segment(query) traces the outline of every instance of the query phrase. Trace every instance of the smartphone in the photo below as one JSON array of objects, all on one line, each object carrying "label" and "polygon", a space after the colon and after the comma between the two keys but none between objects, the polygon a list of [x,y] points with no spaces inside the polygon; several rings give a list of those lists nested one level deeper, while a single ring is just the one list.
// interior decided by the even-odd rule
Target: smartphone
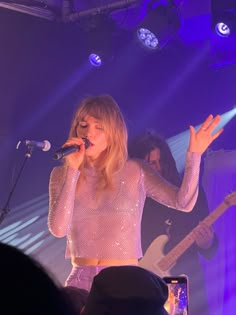
[{"label": "smartphone", "polygon": [[180,276],[174,277],[170,276],[168,277],[163,277],[163,280],[167,283],[168,287],[168,298],[164,306],[166,310],[169,315],[189,315],[189,294],[188,277],[186,276]]}]

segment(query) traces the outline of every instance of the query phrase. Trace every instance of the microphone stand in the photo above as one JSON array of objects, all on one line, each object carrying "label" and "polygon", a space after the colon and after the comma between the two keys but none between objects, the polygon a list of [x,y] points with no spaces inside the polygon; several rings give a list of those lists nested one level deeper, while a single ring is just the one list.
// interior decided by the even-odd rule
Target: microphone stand
[{"label": "microphone stand", "polygon": [[[2,223],[5,217],[9,212],[10,211],[9,204],[18,182],[28,159],[32,156],[33,148],[33,146],[29,145],[27,147],[27,151],[25,155],[25,157],[23,163],[21,167],[14,183],[10,191],[9,195],[5,204],[5,205],[1,211],[0,216],[0,224]],[[20,142],[19,142],[16,148],[18,149],[19,147]]]}]

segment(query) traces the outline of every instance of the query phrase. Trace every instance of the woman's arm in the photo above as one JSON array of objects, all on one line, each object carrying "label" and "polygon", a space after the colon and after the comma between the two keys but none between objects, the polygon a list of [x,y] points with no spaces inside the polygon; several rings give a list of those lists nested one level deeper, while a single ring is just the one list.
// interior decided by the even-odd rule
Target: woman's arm
[{"label": "woman's arm", "polygon": [[65,166],[60,166],[54,168],[51,173],[50,177],[49,186],[49,203],[48,226],[49,230],[54,236],[59,237],[63,237],[67,235],[68,229],[70,225],[73,213],[75,196],[76,189],[77,183],[79,176],[79,171]]},{"label": "woman's arm", "polygon": [[165,205],[169,207],[188,212],[192,210],[197,200],[198,190],[199,172],[201,156],[200,154],[187,152],[186,157],[186,165],[183,180],[181,186],[177,187],[173,185],[163,178],[160,174],[155,171],[146,163],[140,161],[141,165],[141,169],[142,175],[144,179],[144,186],[147,196],[150,197],[156,201]]},{"label": "woman's arm", "polygon": [[221,118],[218,114],[214,119],[213,115],[209,115],[197,131],[193,126],[190,126],[190,137],[188,149],[186,155],[186,162],[183,180],[180,188],[175,187],[164,181],[164,179],[160,180],[158,185],[158,180],[152,179],[156,177],[147,175],[151,172],[144,172],[145,176],[144,176],[147,195],[157,201],[174,208],[188,212],[192,210],[196,202],[198,193],[198,186],[200,166],[201,156],[212,142],[223,132],[222,128],[215,132],[214,133],[215,128],[219,125]]}]

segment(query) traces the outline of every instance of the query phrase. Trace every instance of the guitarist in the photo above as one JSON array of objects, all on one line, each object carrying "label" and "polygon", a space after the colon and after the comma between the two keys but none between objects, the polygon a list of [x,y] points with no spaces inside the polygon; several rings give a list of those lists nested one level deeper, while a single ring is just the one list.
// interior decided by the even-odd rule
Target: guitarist
[{"label": "guitarist", "polygon": [[[159,236],[164,234],[168,234],[168,241],[164,249],[163,255],[167,253],[177,244],[191,231],[200,223],[199,228],[194,230],[195,238],[196,242],[189,248],[181,256],[170,271],[171,275],[175,276],[183,274],[187,275],[189,279],[189,314],[194,315],[208,315],[209,313],[202,267],[198,257],[201,256],[205,259],[211,259],[217,251],[218,245],[218,239],[212,227],[209,227],[201,222],[209,213],[209,211],[206,197],[202,187],[199,187],[199,195],[194,209],[189,213],[174,210],[154,201],[147,197],[144,208],[142,223],[142,245],[144,254],[151,242]],[[131,157],[144,159],[149,163],[167,180],[177,186],[181,185],[181,177],[177,169],[176,164],[170,149],[166,141],[152,131],[150,131],[145,134],[134,141],[129,148]]]}]

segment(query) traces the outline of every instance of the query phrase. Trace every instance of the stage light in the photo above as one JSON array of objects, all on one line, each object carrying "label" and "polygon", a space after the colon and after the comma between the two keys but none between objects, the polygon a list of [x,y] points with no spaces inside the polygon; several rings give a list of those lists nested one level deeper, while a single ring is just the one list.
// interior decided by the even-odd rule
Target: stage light
[{"label": "stage light", "polygon": [[88,58],[90,65],[92,65],[94,67],[99,68],[106,64],[110,63],[113,60],[114,54],[112,47],[108,46],[109,47],[100,44],[100,45],[96,47],[94,45],[88,52]]},{"label": "stage light", "polygon": [[113,47],[114,45],[114,34],[116,30],[116,25],[114,21],[108,16],[104,15],[100,15],[88,19],[88,20],[83,21],[82,27],[84,34],[84,44],[86,47],[87,57],[91,65],[98,68],[112,61],[114,56],[114,51]]},{"label": "stage light", "polygon": [[148,9],[146,17],[141,21],[136,30],[136,35],[139,42],[144,47],[150,50],[155,50],[163,48],[176,34],[180,27],[180,20],[178,10],[175,6],[165,5],[158,5],[157,7]]},{"label": "stage light", "polygon": [[141,28],[137,30],[137,34],[138,38],[143,45],[148,48],[152,49],[156,49],[159,43],[157,38],[150,30],[143,28]]},{"label": "stage light", "polygon": [[227,37],[229,36],[231,31],[230,32],[230,27],[226,24],[222,22],[220,22],[216,24],[215,29],[216,33],[220,36],[223,37]]},{"label": "stage light", "polygon": [[91,65],[95,67],[100,67],[102,64],[102,59],[99,55],[95,53],[91,53],[89,56],[89,60]]},{"label": "stage light", "polygon": [[228,37],[232,35],[232,34],[236,32],[236,1],[234,0],[223,0],[225,1],[212,0],[211,3],[211,12],[212,28],[218,36],[223,37]]}]

